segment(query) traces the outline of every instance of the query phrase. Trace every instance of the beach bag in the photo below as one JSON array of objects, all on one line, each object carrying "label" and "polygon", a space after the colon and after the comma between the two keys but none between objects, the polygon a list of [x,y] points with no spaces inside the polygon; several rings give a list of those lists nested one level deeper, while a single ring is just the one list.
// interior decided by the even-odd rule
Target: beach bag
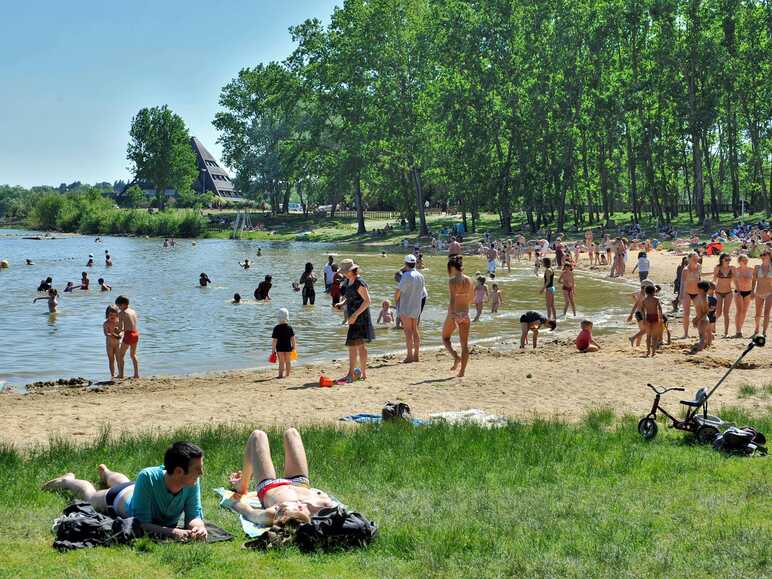
[{"label": "beach bag", "polygon": [[52,529],[55,536],[53,547],[61,551],[71,550],[99,546],[110,546],[120,544],[130,544],[135,539],[143,536],[144,532],[140,522],[135,518],[110,517],[95,511],[92,505],[84,501],[76,501],[64,509],[62,515],[55,520]]},{"label": "beach bag", "polygon": [[729,454],[750,455],[757,453],[763,455],[767,455],[767,450],[765,446],[766,440],[765,436],[751,427],[746,427],[740,428],[734,427],[730,427],[723,433],[715,438],[713,445],[715,449]]},{"label": "beach bag", "polygon": [[382,417],[383,421],[401,420],[410,421],[411,417],[410,408],[407,404],[400,402],[395,403],[387,400],[382,410]]}]

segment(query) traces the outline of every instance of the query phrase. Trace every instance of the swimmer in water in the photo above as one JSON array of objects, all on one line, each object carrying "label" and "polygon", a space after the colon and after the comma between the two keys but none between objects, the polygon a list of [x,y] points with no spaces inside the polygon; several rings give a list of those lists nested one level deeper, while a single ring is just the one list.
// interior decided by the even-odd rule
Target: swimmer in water
[{"label": "swimmer in water", "polygon": [[382,308],[377,319],[377,324],[388,325],[392,325],[394,321],[394,317],[389,299],[382,302]]},{"label": "swimmer in water", "polygon": [[93,254],[89,254],[89,258],[86,265],[88,267],[93,267],[94,265],[94,258]]},{"label": "swimmer in water", "polygon": [[207,285],[212,283],[211,279],[208,277],[206,273],[202,272],[200,275],[199,281],[200,287],[207,287]]},{"label": "swimmer in water", "polygon": [[118,307],[114,305],[109,305],[106,309],[106,319],[103,325],[103,332],[106,338],[106,351],[111,379],[115,378],[115,374],[117,361],[117,357],[120,346],[120,340],[121,336],[119,328],[119,317],[120,311]]},{"label": "swimmer in water", "polygon": [[34,264],[31,259],[26,259],[26,265],[34,265]]},{"label": "swimmer in water", "polygon": [[262,255],[261,248],[258,248],[256,254],[259,257],[263,256]]},{"label": "swimmer in water", "polygon": [[80,286],[75,286],[74,282],[68,281],[64,290],[64,293],[69,293],[76,289],[79,289]]},{"label": "swimmer in water", "polygon": [[272,286],[272,275],[266,275],[263,282],[260,282],[254,293],[254,298],[258,301],[270,301],[269,293]]},{"label": "swimmer in water", "polygon": [[107,267],[111,267],[113,264],[110,256],[108,250],[105,250],[105,266]]},{"label": "swimmer in water", "polygon": [[41,281],[37,289],[38,292],[46,292],[51,289],[52,285],[52,277],[48,276],[45,280],[41,280]]},{"label": "swimmer in water", "polygon": [[244,262],[239,262],[239,264],[244,270],[249,269],[251,265],[249,259],[247,258],[245,258]]},{"label": "swimmer in water", "polygon": [[50,313],[56,313],[58,304],[58,293],[56,289],[52,288],[47,291],[47,297],[40,297],[33,299],[33,304],[40,300],[47,300],[48,308]]},{"label": "swimmer in water", "polygon": [[89,280],[87,272],[82,272],[82,276],[80,289],[83,290],[89,290],[90,280]]},{"label": "swimmer in water", "polygon": [[112,287],[108,284],[105,282],[103,278],[99,278],[98,281],[99,286],[101,291],[111,291]]},{"label": "swimmer in water", "polygon": [[239,293],[234,293],[233,299],[231,303],[234,304],[240,304],[241,302],[241,297]]}]

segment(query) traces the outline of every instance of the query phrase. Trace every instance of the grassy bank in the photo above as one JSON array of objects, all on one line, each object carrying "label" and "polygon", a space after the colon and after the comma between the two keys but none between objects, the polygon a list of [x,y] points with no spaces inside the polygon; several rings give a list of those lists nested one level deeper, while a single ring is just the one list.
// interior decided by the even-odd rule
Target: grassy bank
[{"label": "grassy bank", "polygon": [[[333,576],[337,577],[452,576],[683,576],[705,568],[713,575],[760,577],[769,574],[768,541],[772,516],[769,459],[727,458],[708,448],[690,445],[681,434],[664,430],[652,444],[640,440],[633,419],[616,420],[611,411],[594,411],[579,425],[540,421],[490,430],[467,427],[373,427],[341,432],[325,427],[303,430],[311,465],[312,480],[379,523],[381,536],[368,550],[330,555],[303,555],[294,549],[266,554],[240,550],[242,539],[235,516],[218,508],[212,489],[223,484],[226,474],[238,466],[248,428],[213,427],[206,431],[161,438],[150,436],[113,441],[107,437],[83,449],[55,441],[50,449],[22,456],[7,448],[0,456],[0,576],[91,577],[150,577]],[[164,448],[172,438],[193,438],[205,449],[204,505],[206,517],[237,535],[238,541],[213,545],[157,545],[143,540],[130,548],[100,549],[60,554],[51,549],[50,523],[66,504],[64,497],[36,490],[41,482],[68,470],[95,480],[95,467],[100,461],[132,475],[141,467],[159,463]],[[772,421],[769,416],[752,422],[769,433]],[[273,447],[281,449],[278,432],[270,434]]]}]

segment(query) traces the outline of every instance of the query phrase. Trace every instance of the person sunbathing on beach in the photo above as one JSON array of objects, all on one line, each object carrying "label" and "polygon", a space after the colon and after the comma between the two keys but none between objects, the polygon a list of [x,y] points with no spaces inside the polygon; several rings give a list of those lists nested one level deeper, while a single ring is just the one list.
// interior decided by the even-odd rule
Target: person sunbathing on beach
[{"label": "person sunbathing on beach", "polygon": [[534,350],[537,346],[538,334],[541,326],[545,324],[553,331],[556,329],[556,321],[553,319],[549,319],[534,311],[528,311],[520,317],[521,331],[520,348],[523,349],[528,342],[528,331],[532,332],[533,346]]},{"label": "person sunbathing on beach", "polygon": [[[264,526],[283,526],[291,522],[296,524],[307,523],[323,508],[337,505],[325,492],[310,487],[308,462],[301,436],[295,428],[289,428],[283,435],[284,456],[284,477],[278,479],[271,455],[270,444],[266,432],[259,430],[253,431],[246,442],[242,470],[232,473],[229,478],[230,484],[235,493],[228,506],[253,523]],[[240,499],[248,493],[250,483],[253,478],[257,483],[255,489],[263,508],[255,508]]]},{"label": "person sunbathing on beach", "polygon": [[46,297],[39,297],[33,299],[33,304],[40,300],[47,300],[48,310],[49,308],[49,313],[56,313],[58,304],[58,291],[53,288],[48,290]]},{"label": "person sunbathing on beach", "polygon": [[[475,295],[474,282],[463,273],[463,264],[461,256],[451,256],[448,261],[447,267],[449,279],[449,301],[448,312],[442,330],[442,341],[444,346],[453,358],[454,362],[451,373],[460,367],[458,377],[463,377],[468,363],[469,355],[468,341],[470,326],[469,307]],[[453,347],[451,341],[452,334],[458,328],[461,347],[460,356]]]},{"label": "person sunbathing on beach", "polygon": [[125,296],[118,296],[115,301],[116,306],[120,309],[119,317],[120,323],[119,328],[123,337],[117,357],[118,367],[118,379],[124,379],[124,361],[127,350],[130,350],[130,356],[133,367],[133,378],[139,378],[139,365],[136,353],[139,339],[138,322],[138,317],[136,311],[129,307],[129,299]]},{"label": "person sunbathing on beach", "polygon": [[[133,517],[139,521],[144,531],[150,534],[183,542],[198,540],[206,541],[207,532],[203,519],[200,494],[200,478],[203,474],[203,451],[197,446],[188,442],[176,442],[165,451],[163,466],[149,467],[140,471],[135,481],[131,481],[125,474],[112,471],[104,464],[97,466],[100,483],[108,488],[98,491],[90,481],[78,479],[70,472],[47,482],[42,486],[43,490],[54,491],[61,490],[70,492],[78,498],[91,504],[96,511],[112,516]],[[185,522],[183,528],[176,527],[183,513]]]}]

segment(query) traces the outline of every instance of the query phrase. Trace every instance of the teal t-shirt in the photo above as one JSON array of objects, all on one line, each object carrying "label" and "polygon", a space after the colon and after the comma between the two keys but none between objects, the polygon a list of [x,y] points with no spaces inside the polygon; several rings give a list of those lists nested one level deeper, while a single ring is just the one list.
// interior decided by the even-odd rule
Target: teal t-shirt
[{"label": "teal t-shirt", "polygon": [[131,515],[143,523],[150,523],[170,527],[176,526],[179,520],[180,515],[184,513],[186,527],[191,520],[203,517],[200,494],[200,481],[196,481],[195,485],[184,488],[175,495],[170,492],[164,482],[164,470],[163,466],[145,468],[137,476],[129,510]]}]

